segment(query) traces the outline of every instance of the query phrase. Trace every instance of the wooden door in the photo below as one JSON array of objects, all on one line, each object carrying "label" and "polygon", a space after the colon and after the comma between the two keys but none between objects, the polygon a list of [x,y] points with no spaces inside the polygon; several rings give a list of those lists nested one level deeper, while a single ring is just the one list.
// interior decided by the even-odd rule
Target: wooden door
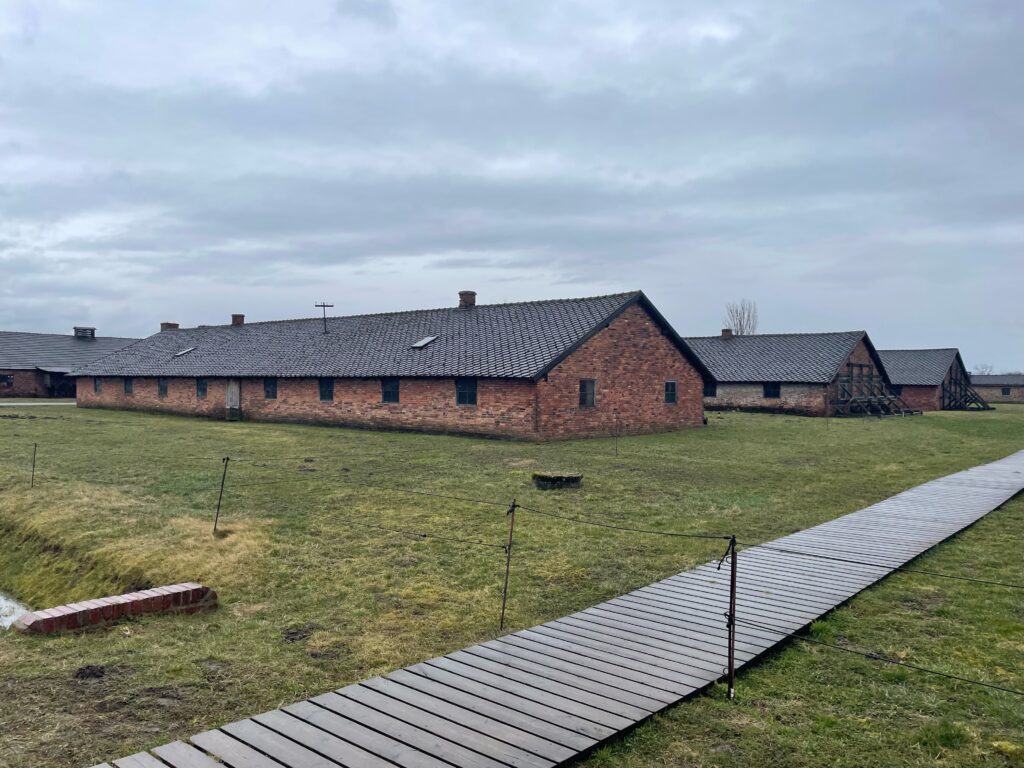
[{"label": "wooden door", "polygon": [[228,379],[225,392],[226,400],[226,412],[228,420],[236,420],[241,418],[240,405],[240,380],[236,379]]}]

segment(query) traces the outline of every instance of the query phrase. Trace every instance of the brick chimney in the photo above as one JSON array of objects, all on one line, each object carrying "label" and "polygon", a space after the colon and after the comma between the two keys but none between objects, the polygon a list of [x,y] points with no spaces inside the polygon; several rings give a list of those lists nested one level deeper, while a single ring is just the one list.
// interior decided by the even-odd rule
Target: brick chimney
[{"label": "brick chimney", "polygon": [[475,307],[476,301],[476,291],[465,290],[459,292],[459,309],[467,309]]},{"label": "brick chimney", "polygon": [[175,322],[160,322],[160,331],[174,330],[179,328],[179,324]]},{"label": "brick chimney", "polygon": [[731,338],[735,335],[731,328],[724,328],[721,332],[721,338]]},{"label": "brick chimney", "polygon": [[231,314],[231,326],[239,326],[244,325],[245,321],[245,314]]},{"label": "brick chimney", "polygon": [[93,340],[96,336],[96,329],[92,327],[74,326],[73,331],[74,338]]}]

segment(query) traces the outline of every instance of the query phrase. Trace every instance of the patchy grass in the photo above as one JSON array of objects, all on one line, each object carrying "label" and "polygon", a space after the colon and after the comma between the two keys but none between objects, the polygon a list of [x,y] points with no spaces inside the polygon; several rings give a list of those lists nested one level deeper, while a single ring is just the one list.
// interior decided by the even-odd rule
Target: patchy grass
[{"label": "patchy grass", "polygon": [[[994,412],[933,414],[913,419],[836,421],[762,415],[711,414],[709,428],[673,434],[541,445],[285,425],[222,422],[69,408],[5,409],[0,420],[0,589],[38,608],[151,583],[199,579],[221,592],[222,610],[188,617],[148,617],[96,632],[43,639],[6,634],[0,637],[0,766],[87,766],[495,636],[504,558],[498,549],[403,537],[366,524],[501,544],[506,533],[505,507],[512,498],[542,509],[663,529],[733,533],[754,541],[775,537],[853,511],[925,480],[999,458],[1024,446],[1024,408],[1005,406]],[[756,762],[792,766],[1021,765],[1024,711],[1018,698],[890,667],[818,646],[795,643],[742,676],[735,704],[714,691],[667,713],[589,758],[588,766],[742,766]],[[1019,591],[901,574],[814,625],[813,637],[875,650],[961,675],[1023,688],[1024,609]],[[509,617],[513,628],[540,623],[720,555],[718,544],[594,529],[522,512],[517,523]],[[1024,505],[1019,499],[925,558],[929,568],[1020,582]],[[531,489],[531,472],[568,469],[584,473],[583,489],[543,492]],[[232,456],[218,538],[210,533],[224,455]],[[370,488],[367,484],[491,501],[494,505]],[[28,488],[32,443],[39,444],[36,487]]]}]

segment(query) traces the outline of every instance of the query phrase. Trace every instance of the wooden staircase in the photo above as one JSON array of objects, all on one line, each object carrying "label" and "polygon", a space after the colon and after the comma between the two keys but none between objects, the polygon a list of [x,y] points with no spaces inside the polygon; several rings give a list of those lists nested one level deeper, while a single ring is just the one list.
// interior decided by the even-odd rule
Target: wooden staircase
[{"label": "wooden staircase", "polygon": [[893,393],[881,378],[870,376],[845,376],[837,379],[834,390],[834,395],[830,403],[834,416],[875,416],[880,418],[887,416],[905,416],[921,415],[922,411],[911,408],[900,396]]}]

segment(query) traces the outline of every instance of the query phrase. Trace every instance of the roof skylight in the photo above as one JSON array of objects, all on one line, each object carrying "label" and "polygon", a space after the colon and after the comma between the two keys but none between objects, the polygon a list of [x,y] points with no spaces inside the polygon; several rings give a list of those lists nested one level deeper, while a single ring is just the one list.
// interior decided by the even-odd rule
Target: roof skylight
[{"label": "roof skylight", "polygon": [[423,349],[437,338],[437,336],[427,336],[412,345],[412,349]]}]

